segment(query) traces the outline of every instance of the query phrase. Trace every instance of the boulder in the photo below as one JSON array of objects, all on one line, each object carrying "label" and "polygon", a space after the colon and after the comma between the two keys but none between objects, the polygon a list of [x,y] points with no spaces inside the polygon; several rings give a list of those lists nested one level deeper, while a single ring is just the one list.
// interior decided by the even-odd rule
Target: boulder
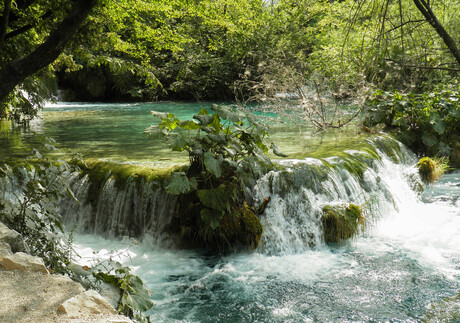
[{"label": "boulder", "polygon": [[17,231],[9,229],[7,226],[0,222],[0,240],[9,244],[13,253],[20,252],[29,253],[30,251],[27,245],[24,241],[22,237]]},{"label": "boulder", "polygon": [[11,250],[11,248],[9,244],[5,242],[1,241],[0,242],[0,257],[3,257],[8,256],[13,254]]},{"label": "boulder", "polygon": [[93,290],[88,290],[66,301],[58,307],[57,311],[60,313],[67,314],[69,318],[76,318],[89,315],[96,314],[116,314],[115,310],[100,294]]},{"label": "boulder", "polygon": [[42,272],[48,274],[49,273],[44,264],[43,259],[26,254],[22,252],[18,252],[11,255],[0,256],[0,266],[7,270],[18,270],[23,271]]}]

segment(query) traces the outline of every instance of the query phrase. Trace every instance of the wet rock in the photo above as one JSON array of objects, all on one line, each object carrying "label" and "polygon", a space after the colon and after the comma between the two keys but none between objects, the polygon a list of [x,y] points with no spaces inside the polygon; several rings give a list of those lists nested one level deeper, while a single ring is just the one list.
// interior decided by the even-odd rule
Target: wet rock
[{"label": "wet rock", "polygon": [[18,270],[23,271],[42,272],[48,274],[49,273],[44,264],[43,259],[26,254],[22,252],[18,252],[11,255],[0,256],[0,266],[7,270]]},{"label": "wet rock", "polygon": [[66,301],[58,307],[58,313],[67,314],[69,318],[76,318],[88,315],[97,314],[116,314],[115,309],[97,292],[92,290],[88,290]]},{"label": "wet rock", "polygon": [[13,253],[20,252],[29,253],[30,251],[27,245],[24,241],[22,237],[17,231],[9,229],[7,226],[2,223],[0,223],[0,240],[9,244]]}]

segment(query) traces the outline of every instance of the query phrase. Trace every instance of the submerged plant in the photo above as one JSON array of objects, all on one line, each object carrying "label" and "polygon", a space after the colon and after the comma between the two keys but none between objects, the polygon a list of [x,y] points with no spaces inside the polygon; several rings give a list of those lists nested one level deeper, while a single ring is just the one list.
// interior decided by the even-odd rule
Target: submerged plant
[{"label": "submerged plant", "polygon": [[330,243],[341,243],[355,236],[364,226],[366,221],[362,209],[357,205],[351,203],[347,205],[327,205],[323,207],[323,215],[322,217],[323,231],[325,242]]},{"label": "submerged plant", "polygon": [[145,131],[156,136],[165,136],[170,140],[172,151],[188,151],[190,166],[187,171],[172,173],[166,188],[167,193],[179,196],[179,206],[176,226],[182,237],[195,238],[200,246],[220,250],[234,246],[236,242],[254,247],[254,242],[259,242],[261,231],[260,221],[253,226],[246,225],[245,228],[254,228],[248,234],[258,238],[248,240],[231,232],[239,227],[232,224],[246,223],[247,211],[242,209],[245,188],[252,186],[255,182],[271,165],[271,161],[265,154],[271,149],[276,156],[286,157],[273,143],[269,146],[264,142],[268,132],[266,126],[258,122],[257,116],[252,113],[238,111],[226,106],[212,105],[211,109],[216,112],[211,115],[205,108],[193,116],[193,120],[181,121],[171,113],[152,112],[153,115],[161,120],[158,126],[151,126]]}]

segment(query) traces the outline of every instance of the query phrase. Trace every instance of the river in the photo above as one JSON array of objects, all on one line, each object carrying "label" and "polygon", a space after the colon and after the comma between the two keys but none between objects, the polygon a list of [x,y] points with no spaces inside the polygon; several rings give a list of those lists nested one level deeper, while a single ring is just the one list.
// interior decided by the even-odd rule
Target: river
[{"label": "river", "polygon": [[[261,200],[269,195],[272,199],[261,220],[265,230],[262,245],[254,252],[242,252],[217,255],[195,250],[173,250],[152,230],[153,224],[141,230],[141,244],[133,246],[116,259],[131,267],[153,292],[154,307],[149,313],[152,322],[419,322],[426,314],[431,304],[460,292],[460,174],[458,170],[446,175],[437,183],[427,186],[422,194],[413,189],[418,180],[415,169],[416,157],[400,145],[396,159],[381,149],[377,149],[381,159],[369,161],[369,156],[361,156],[360,149],[363,142],[378,148],[380,141],[389,141],[385,136],[357,136],[359,130],[331,135],[328,147],[324,140],[311,132],[288,131],[284,128],[273,135],[280,147],[290,154],[290,159],[277,161],[285,167],[285,171],[274,171],[261,178],[252,190],[255,200]],[[142,132],[154,119],[145,118],[148,110],[172,109],[177,116],[189,117],[199,110],[204,104],[191,104],[182,110],[172,103],[156,103],[149,105],[109,105],[61,104],[49,106],[42,114],[43,120],[33,125],[35,131],[55,138],[64,149],[71,148],[91,158],[104,158],[121,162],[178,162],[184,155],[172,156],[166,147],[143,136]],[[323,242],[319,215],[322,205],[340,202],[367,203],[371,214],[366,230],[358,237],[342,245],[329,245]],[[81,257],[80,264],[90,264],[96,253],[99,259],[111,251],[120,252],[130,241],[103,237],[110,229],[102,228],[100,234],[75,234],[75,247]],[[335,149],[349,147],[345,154],[369,162],[369,167],[360,177],[343,167],[344,159],[333,157]],[[328,164],[337,165],[323,178],[321,174],[312,176],[312,170],[325,167],[322,160],[312,158],[324,145],[331,153],[324,155]],[[114,206],[119,199],[134,199],[108,185]],[[66,215],[73,222],[83,221],[81,211]],[[123,216],[135,216],[129,213],[115,216],[110,226],[116,227]],[[160,222],[154,209],[149,216]],[[119,210],[110,209],[114,215]]]}]

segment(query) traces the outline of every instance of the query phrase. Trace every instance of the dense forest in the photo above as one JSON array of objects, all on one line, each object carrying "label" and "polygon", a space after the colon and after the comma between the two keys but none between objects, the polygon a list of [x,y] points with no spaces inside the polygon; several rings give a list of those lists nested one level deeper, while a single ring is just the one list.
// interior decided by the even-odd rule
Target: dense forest
[{"label": "dense forest", "polygon": [[[260,99],[278,92],[293,92],[298,87],[317,81],[341,98],[366,94],[369,89],[388,89],[415,92],[433,89],[440,84],[454,84],[459,70],[459,5],[457,1],[437,1],[433,2],[405,0],[395,1],[301,1],[293,0],[271,1],[256,0],[240,1],[227,0],[223,1],[137,1],[1,1],[0,49],[3,111],[8,103],[11,110],[24,103],[34,109],[41,99],[48,99],[58,85],[64,92],[64,97],[69,100],[130,101],[165,99],[210,100]],[[29,101],[20,94],[24,91],[28,93]]]}]

